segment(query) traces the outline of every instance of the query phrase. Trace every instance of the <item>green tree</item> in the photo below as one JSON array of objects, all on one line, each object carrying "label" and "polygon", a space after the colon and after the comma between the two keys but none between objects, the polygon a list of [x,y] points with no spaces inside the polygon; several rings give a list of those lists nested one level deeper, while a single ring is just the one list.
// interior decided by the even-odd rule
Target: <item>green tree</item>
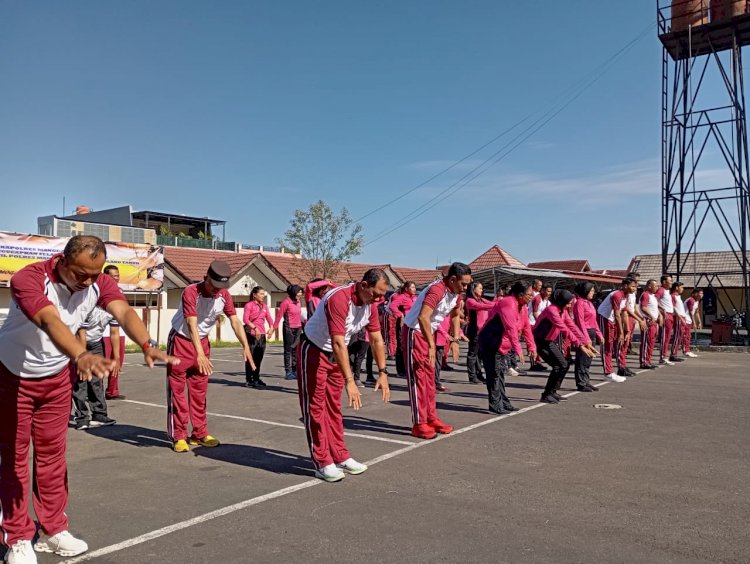
[{"label": "green tree", "polygon": [[319,200],[305,210],[297,209],[283,238],[278,241],[283,247],[300,256],[295,261],[295,268],[302,279],[308,280],[318,277],[332,279],[340,271],[342,264],[360,253],[364,243],[361,225],[354,223],[348,210],[344,207],[338,215],[326,202]]}]

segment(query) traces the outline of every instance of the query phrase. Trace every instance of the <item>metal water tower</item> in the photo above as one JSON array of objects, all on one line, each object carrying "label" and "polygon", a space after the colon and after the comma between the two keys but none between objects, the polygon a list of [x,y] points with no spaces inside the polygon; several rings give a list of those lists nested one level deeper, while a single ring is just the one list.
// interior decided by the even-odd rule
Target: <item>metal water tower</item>
[{"label": "metal water tower", "polygon": [[[659,38],[663,46],[662,77],[662,267],[664,272],[683,279],[686,285],[709,285],[722,289],[722,276],[742,280],[741,303],[723,304],[726,310],[746,311],[750,302],[750,266],[748,258],[748,227],[750,222],[749,161],[742,58],[742,47],[750,43],[750,2],[743,0],[657,0],[657,21]],[[722,266],[696,260],[695,252],[721,249],[698,247],[700,232],[718,225],[731,255],[727,265]]]}]

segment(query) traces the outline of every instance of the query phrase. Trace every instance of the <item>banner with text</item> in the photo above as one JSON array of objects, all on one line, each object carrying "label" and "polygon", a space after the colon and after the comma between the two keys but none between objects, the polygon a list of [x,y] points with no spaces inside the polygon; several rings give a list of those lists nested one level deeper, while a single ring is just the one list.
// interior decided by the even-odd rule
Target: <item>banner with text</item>
[{"label": "banner with text", "polygon": [[[122,290],[151,292],[160,290],[163,283],[164,259],[163,248],[146,244],[137,244],[117,242],[106,242],[107,256],[105,265],[116,265],[120,273],[119,285]],[[62,252],[69,239],[5,232],[0,230],[0,286],[8,286],[13,274],[28,264],[49,259],[54,255]]]}]

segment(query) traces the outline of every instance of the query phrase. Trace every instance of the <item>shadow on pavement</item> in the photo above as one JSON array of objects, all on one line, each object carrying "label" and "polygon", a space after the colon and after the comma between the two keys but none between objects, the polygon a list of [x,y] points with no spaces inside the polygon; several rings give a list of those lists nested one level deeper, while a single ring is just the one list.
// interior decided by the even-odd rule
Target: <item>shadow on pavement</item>
[{"label": "shadow on pavement", "polygon": [[279,474],[286,474],[312,477],[313,469],[309,458],[277,450],[249,445],[224,443],[217,447],[211,448],[196,446],[190,452],[195,456],[213,460],[226,462],[267,471]]}]

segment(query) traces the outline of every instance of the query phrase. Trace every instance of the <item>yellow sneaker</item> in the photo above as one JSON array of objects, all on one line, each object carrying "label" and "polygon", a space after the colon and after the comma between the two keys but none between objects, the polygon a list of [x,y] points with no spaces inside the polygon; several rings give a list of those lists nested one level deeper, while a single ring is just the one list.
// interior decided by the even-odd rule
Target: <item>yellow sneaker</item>
[{"label": "yellow sneaker", "polygon": [[178,453],[189,452],[189,447],[187,441],[183,439],[182,439],[175,441],[173,445],[173,450]]},{"label": "yellow sneaker", "polygon": [[190,437],[190,445],[198,445],[206,447],[215,447],[220,445],[220,441],[210,435],[206,435],[206,436],[202,438]]}]

